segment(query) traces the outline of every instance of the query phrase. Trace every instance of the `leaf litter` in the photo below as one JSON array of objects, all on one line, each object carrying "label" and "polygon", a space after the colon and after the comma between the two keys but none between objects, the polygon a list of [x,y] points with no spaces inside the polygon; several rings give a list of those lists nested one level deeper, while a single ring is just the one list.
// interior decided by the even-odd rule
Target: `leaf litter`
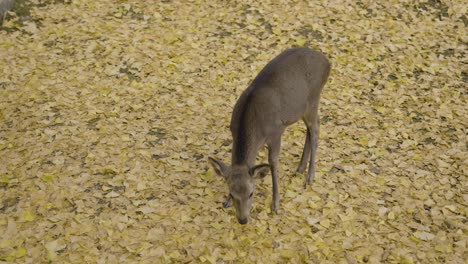
[{"label": "leaf litter", "polygon": [[[35,1],[30,2],[28,12],[9,12],[0,30],[0,217],[0,260],[13,263],[60,262],[113,263],[117,262],[298,263],[463,263],[466,259],[467,208],[466,83],[466,6],[463,1],[375,1],[339,2],[265,1],[257,3],[238,1]],[[304,189],[304,176],[293,173],[301,154],[305,128],[301,123],[290,127],[283,137],[280,189],[282,210],[277,215],[270,212],[271,184],[268,179],[259,184],[249,225],[241,226],[236,223],[233,210],[221,207],[227,190],[208,168],[206,158],[210,155],[229,160],[231,140],[228,125],[232,107],[242,91],[268,61],[283,50],[293,46],[309,46],[326,54],[332,62],[333,70],[322,96],[321,112],[322,122],[317,164],[317,176],[313,185]],[[267,160],[263,150],[258,161]]]}]

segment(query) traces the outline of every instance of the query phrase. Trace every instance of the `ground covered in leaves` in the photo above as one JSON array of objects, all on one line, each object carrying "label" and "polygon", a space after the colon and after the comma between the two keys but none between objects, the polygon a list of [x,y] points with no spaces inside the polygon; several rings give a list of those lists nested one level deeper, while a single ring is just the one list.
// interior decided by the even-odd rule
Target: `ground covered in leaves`
[{"label": "ground covered in leaves", "polygon": [[[56,1],[34,0],[27,5],[28,11],[7,14],[0,33],[0,261],[23,263],[55,261],[59,263],[156,263],[160,262],[261,263],[463,263],[467,258],[467,188],[466,7],[465,1],[262,1],[258,3],[238,1],[138,1],[84,0]],[[303,124],[293,125],[284,135],[280,163],[281,212],[271,215],[271,181],[268,177],[258,184],[251,223],[245,226],[237,225],[233,209],[221,208],[227,189],[208,167],[206,158],[210,155],[229,161],[231,139],[228,126],[232,107],[242,91],[265,64],[284,49],[293,46],[307,46],[322,51],[332,62],[333,70],[322,97],[321,111],[322,121],[315,183],[305,189],[303,175],[294,175],[305,137]],[[259,161],[266,159],[262,150]]]}]

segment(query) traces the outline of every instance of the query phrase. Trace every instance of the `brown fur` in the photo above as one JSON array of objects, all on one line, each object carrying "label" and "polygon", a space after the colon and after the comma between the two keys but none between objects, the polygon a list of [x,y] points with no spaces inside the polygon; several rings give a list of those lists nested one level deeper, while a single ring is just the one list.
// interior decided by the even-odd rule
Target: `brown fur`
[{"label": "brown fur", "polygon": [[293,48],[283,52],[266,65],[240,97],[236,104],[232,115],[230,127],[233,139],[231,167],[210,157],[210,162],[217,173],[226,179],[236,208],[236,215],[240,223],[246,223],[250,214],[252,199],[251,195],[255,188],[255,178],[265,177],[265,164],[254,167],[256,157],[260,148],[267,144],[269,151],[268,159],[273,181],[273,196],[272,211],[277,211],[279,207],[278,180],[278,162],[281,143],[281,137],[286,127],[302,119],[307,127],[306,140],[302,157],[297,171],[302,173],[305,169],[309,160],[309,168],[306,180],[310,185],[314,177],[314,166],[319,130],[319,118],[318,111],[320,95],[329,75],[331,66],[328,60],[320,53],[307,48]]}]

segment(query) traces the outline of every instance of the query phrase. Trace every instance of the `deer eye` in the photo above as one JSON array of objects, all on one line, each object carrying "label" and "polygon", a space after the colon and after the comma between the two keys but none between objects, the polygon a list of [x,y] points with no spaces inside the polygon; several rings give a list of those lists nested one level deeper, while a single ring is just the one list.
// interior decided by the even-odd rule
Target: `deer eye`
[{"label": "deer eye", "polygon": [[249,199],[252,198],[253,194],[253,191],[251,194],[250,192]]}]

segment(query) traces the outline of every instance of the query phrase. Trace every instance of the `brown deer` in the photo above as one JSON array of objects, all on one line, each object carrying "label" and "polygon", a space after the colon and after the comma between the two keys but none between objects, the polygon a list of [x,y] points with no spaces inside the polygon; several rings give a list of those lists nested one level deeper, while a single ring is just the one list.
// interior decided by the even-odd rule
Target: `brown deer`
[{"label": "brown deer", "polygon": [[[286,127],[302,119],[307,127],[307,131],[304,149],[297,171],[303,174],[309,160],[309,168],[306,178],[306,183],[311,184],[315,174],[314,164],[319,134],[319,116],[318,112],[320,95],[330,73],[331,65],[325,56],[319,52],[306,48],[291,48],[283,52],[267,64],[240,97],[233,110],[230,126],[233,140],[231,166],[210,157],[209,161],[217,174],[225,179],[229,187],[230,194],[223,206],[229,207],[232,199],[236,212],[236,216],[240,224],[246,224],[249,219],[256,179],[265,177],[270,170],[272,175],[273,194],[272,211],[276,213],[279,208],[278,177],[278,162],[281,143],[281,137]],[[256,157],[259,151],[266,143],[268,147],[268,164],[255,165]]]}]

